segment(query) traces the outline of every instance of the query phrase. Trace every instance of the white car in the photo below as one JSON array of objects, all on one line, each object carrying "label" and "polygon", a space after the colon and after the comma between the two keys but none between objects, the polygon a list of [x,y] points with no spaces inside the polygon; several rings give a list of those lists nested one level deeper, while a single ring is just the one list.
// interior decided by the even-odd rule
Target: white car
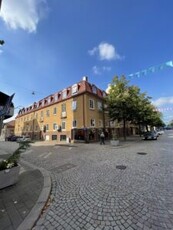
[{"label": "white car", "polygon": [[164,130],[159,130],[156,132],[160,135],[164,134]]},{"label": "white car", "polygon": [[32,139],[28,136],[24,136],[19,138],[18,137],[17,142],[30,142],[31,140]]}]

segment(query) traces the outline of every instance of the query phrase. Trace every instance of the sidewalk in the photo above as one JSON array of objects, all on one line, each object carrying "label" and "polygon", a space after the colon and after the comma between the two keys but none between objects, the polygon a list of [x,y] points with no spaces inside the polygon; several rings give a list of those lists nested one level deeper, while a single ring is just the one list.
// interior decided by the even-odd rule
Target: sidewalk
[{"label": "sidewalk", "polygon": [[[0,190],[0,230],[30,230],[33,226],[36,221],[39,217],[49,197],[51,186],[51,182],[50,177],[48,172],[43,169],[34,166],[26,162],[21,160],[20,163],[21,168],[18,182],[14,185]],[[18,147],[16,143],[2,142],[0,144],[0,159],[5,159],[5,157],[13,152]]]}]

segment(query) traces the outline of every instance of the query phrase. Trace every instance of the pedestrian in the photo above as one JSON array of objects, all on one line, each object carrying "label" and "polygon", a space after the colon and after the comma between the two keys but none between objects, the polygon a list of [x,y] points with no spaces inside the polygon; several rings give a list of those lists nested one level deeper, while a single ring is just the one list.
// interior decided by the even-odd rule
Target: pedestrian
[{"label": "pedestrian", "polygon": [[105,136],[103,131],[100,135],[100,145],[105,144]]}]

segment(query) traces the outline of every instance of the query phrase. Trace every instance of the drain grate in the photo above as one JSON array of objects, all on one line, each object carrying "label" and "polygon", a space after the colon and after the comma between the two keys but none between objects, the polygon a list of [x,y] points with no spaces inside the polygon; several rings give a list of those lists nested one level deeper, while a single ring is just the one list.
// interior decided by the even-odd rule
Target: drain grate
[{"label": "drain grate", "polygon": [[68,163],[70,164],[65,164],[60,166],[56,168],[51,169],[52,172],[60,173],[75,167],[77,166],[73,164]]},{"label": "drain grate", "polygon": [[116,169],[125,170],[126,168],[126,166],[124,165],[118,165],[117,164]]},{"label": "drain grate", "polygon": [[147,155],[147,153],[143,152],[139,152],[136,154],[143,155]]}]

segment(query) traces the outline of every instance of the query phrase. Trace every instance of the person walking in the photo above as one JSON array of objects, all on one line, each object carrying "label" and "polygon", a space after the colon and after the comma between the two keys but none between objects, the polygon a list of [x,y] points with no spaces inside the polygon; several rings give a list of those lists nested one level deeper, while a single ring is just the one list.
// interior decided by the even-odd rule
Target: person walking
[{"label": "person walking", "polygon": [[105,144],[105,137],[104,132],[101,132],[100,137],[100,145]]}]

